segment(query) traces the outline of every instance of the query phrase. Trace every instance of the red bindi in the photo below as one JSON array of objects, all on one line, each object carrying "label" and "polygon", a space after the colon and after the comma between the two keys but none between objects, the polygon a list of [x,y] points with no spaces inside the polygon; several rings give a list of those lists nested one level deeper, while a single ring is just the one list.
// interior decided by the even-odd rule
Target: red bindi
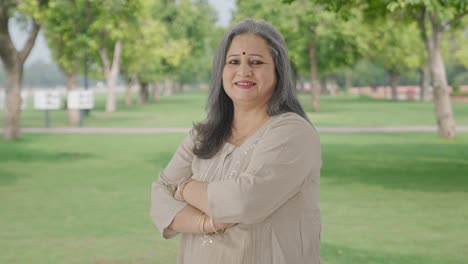
[{"label": "red bindi", "polygon": [[245,55],[245,52],[242,52],[243,55]]}]

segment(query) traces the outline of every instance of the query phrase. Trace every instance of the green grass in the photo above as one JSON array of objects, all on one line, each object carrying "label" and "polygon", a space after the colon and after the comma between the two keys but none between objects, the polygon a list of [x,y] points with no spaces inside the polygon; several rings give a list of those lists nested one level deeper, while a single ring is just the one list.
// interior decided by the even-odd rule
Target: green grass
[{"label": "green grass", "polygon": [[[175,263],[177,251],[177,240],[162,240],[148,218],[150,185],[171,156],[184,134],[124,135],[29,135],[16,142],[0,141],[0,263]],[[321,206],[323,215],[322,254],[323,261],[328,264],[349,263],[460,264],[468,262],[468,202],[468,134],[460,134],[456,141],[445,141],[430,133],[397,133],[393,134],[322,134],[323,164],[321,188]]]},{"label": "green grass", "polygon": [[[370,98],[346,95],[333,97],[327,96],[321,96],[321,111],[317,113],[312,113],[309,94],[301,94],[300,98],[304,107],[314,124],[318,126],[377,126],[420,125],[435,125],[434,105],[429,102],[399,102],[376,100]],[[143,105],[136,105],[131,108],[125,108],[123,94],[119,94],[117,113],[108,113],[104,112],[105,98],[102,94],[96,94],[96,107],[84,121],[84,126],[109,127],[188,127],[193,122],[201,121],[205,115],[205,104],[208,93],[199,91],[191,91],[172,96],[163,96],[160,102]],[[44,111],[32,110],[32,102],[28,102],[30,107],[23,111],[21,117],[21,127],[44,127]],[[453,103],[453,109],[457,125],[468,125],[468,103]],[[50,112],[51,122],[51,127],[60,127],[67,126],[67,113],[63,110]]]},{"label": "green grass", "polygon": [[[344,95],[335,97],[325,96],[321,96],[321,110],[317,113],[312,113],[309,95],[301,95],[301,102],[313,122],[318,126],[398,126],[427,125],[436,126],[434,106],[432,102],[392,101],[390,100],[377,100],[367,97],[361,97],[348,95]],[[457,125],[468,125],[468,104],[464,103],[452,103],[455,121]]]}]

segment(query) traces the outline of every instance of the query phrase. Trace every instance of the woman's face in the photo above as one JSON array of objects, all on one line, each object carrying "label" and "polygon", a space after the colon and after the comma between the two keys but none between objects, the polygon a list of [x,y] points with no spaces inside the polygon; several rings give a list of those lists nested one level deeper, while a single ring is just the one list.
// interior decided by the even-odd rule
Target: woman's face
[{"label": "woman's face", "polygon": [[266,106],[269,100],[272,95],[276,85],[275,67],[273,59],[271,55],[270,48],[266,41],[261,37],[250,33],[235,36],[232,41],[225,58],[226,62],[223,69],[223,86],[226,93],[233,101],[235,105],[243,105],[251,107],[259,107]]}]

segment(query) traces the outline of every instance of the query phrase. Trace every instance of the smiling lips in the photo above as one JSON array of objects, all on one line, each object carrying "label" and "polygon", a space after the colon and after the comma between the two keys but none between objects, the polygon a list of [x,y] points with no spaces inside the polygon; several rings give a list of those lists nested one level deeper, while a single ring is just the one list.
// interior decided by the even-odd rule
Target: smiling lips
[{"label": "smiling lips", "polygon": [[236,86],[242,89],[249,89],[255,86],[257,84],[254,82],[244,80],[240,80],[242,81],[235,82]]}]

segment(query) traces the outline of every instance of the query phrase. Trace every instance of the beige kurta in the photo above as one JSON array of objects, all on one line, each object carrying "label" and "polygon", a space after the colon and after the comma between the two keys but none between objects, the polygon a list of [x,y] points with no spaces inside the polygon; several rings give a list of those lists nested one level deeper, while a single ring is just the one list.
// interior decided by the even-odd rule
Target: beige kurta
[{"label": "beige kurta", "polygon": [[166,229],[177,213],[188,204],[173,199],[173,194],[177,184],[182,178],[191,177],[196,180],[210,182],[208,188],[209,216],[216,221],[227,223],[239,223],[221,235],[212,237],[203,235],[182,234],[178,259],[178,264],[212,264],[216,263],[229,264],[320,264],[320,233],[321,229],[320,212],[318,204],[320,169],[322,164],[320,143],[318,133],[306,120],[294,113],[285,113],[271,118],[239,147],[226,143],[211,160],[200,159],[193,155],[192,150],[194,143],[190,135],[181,143],[174,156],[159,178],[152,186],[151,215],[154,223],[165,238],[171,238],[179,233]]}]

